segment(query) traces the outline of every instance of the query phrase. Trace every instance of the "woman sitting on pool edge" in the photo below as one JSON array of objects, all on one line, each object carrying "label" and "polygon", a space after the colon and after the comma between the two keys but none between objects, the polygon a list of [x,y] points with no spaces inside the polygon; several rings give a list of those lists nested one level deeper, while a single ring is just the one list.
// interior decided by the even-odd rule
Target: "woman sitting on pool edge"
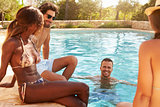
[{"label": "woman sitting on pool edge", "polygon": [[[133,107],[160,107],[160,85],[160,48],[159,50],[160,42],[160,7],[157,5],[160,5],[160,0],[157,0],[156,3],[156,7],[151,7],[147,9],[146,10],[145,12],[147,15],[153,30],[155,31],[155,35],[154,39],[150,40],[148,40],[142,43],[139,50],[139,68],[138,81],[136,94],[133,103]],[[132,107],[132,104],[127,102],[122,102],[117,104],[117,107]]]},{"label": "woman sitting on pool edge", "polygon": [[41,12],[37,9],[33,7],[28,6],[22,8],[18,11],[16,15],[16,20],[12,21],[8,28],[8,33],[5,41],[2,47],[1,67],[0,70],[0,81],[4,78],[8,64],[10,63],[11,66],[16,77],[16,79],[18,83],[18,87],[20,98],[24,103],[33,103],[46,102],[50,101],[62,104],[63,105],[73,107],[77,106],[82,107],[86,107],[88,103],[89,89],[89,88],[86,84],[79,82],[57,81],[49,81],[42,79],[38,73],[36,67],[36,63],[40,62],[40,57],[33,43],[30,39],[30,37],[39,31],[43,25],[43,16]]}]

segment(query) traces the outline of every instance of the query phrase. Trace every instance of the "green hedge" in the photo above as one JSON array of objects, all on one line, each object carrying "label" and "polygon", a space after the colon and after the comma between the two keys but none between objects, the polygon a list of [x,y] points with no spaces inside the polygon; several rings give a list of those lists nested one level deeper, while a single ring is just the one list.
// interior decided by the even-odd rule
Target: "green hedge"
[{"label": "green hedge", "polygon": [[95,27],[91,24],[87,23],[84,23],[80,24],[76,27],[81,28],[93,28]]},{"label": "green hedge", "polygon": [[133,26],[129,25],[125,24],[126,23],[120,24],[119,24],[115,22],[107,22],[109,23],[105,23],[99,26],[98,28],[131,28]]},{"label": "green hedge", "polygon": [[66,28],[76,28],[78,27],[72,24],[67,24],[63,27]]}]

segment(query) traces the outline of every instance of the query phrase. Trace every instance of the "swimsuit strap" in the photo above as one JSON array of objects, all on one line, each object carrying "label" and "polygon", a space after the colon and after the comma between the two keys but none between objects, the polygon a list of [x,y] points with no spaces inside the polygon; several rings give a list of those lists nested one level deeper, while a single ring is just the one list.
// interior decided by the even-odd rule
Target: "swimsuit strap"
[{"label": "swimsuit strap", "polygon": [[[24,47],[24,43],[21,36],[20,35],[19,33],[19,37],[21,42],[23,53],[25,53],[23,52],[27,53],[26,52]],[[23,65],[19,66],[12,67],[12,69],[21,68],[22,66]],[[22,58],[23,56],[23,55],[22,53]]]},{"label": "swimsuit strap", "polygon": [[26,85],[28,84],[24,83],[23,83],[21,87],[21,94],[23,103],[24,103],[26,91]]},{"label": "swimsuit strap", "polygon": [[[20,37],[20,38],[24,52],[26,53],[26,51],[24,47],[24,43],[21,36]],[[31,39],[32,38],[27,39],[30,40],[33,46],[36,51],[37,52],[38,52],[36,47],[34,43]]]},{"label": "swimsuit strap", "polygon": [[24,47],[24,43],[21,36],[20,37],[20,41],[21,39],[22,47],[25,54],[26,52],[26,51]]},{"label": "swimsuit strap", "polygon": [[38,53],[37,47],[36,47],[34,43],[31,39],[30,37],[29,39],[33,45],[33,46],[37,53]]}]

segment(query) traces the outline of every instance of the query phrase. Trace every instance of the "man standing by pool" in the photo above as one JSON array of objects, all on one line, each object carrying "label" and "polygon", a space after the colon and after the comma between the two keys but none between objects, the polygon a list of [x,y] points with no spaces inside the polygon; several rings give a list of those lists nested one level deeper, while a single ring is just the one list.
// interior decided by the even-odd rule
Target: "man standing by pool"
[{"label": "man standing by pool", "polygon": [[125,84],[130,85],[136,86],[136,84],[132,84],[128,82],[123,80],[119,80],[115,78],[110,76],[113,70],[113,62],[110,58],[106,58],[102,60],[101,63],[100,69],[101,73],[101,75],[93,76],[78,76],[74,77],[73,75],[73,78],[84,79],[89,79],[96,82],[100,82],[101,84],[100,83],[100,88],[111,89],[113,89],[117,83]]},{"label": "man standing by pool", "polygon": [[[62,80],[66,81],[70,78],[74,71],[77,65],[77,58],[74,56],[67,56],[55,59],[48,59],[49,57],[49,48],[50,36],[50,32],[51,28],[50,28],[58,13],[58,9],[56,5],[50,2],[49,2],[42,4],[39,8],[39,10],[43,13],[44,21],[44,26],[42,30],[35,36],[33,36],[32,40],[36,46],[37,49],[40,53],[41,49],[41,45],[42,46],[43,60],[39,63],[37,65],[37,70],[41,76],[45,79],[50,80],[48,81]],[[0,84],[1,87],[13,87],[17,77],[13,76],[12,81],[13,82],[9,83]],[[63,69],[64,67],[65,69],[62,75],[61,75],[54,73],[60,70]]]}]

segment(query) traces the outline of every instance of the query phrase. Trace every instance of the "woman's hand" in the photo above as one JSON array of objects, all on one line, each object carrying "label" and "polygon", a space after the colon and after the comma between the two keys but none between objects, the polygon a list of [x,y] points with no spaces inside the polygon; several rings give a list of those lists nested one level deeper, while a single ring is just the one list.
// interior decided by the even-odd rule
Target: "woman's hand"
[{"label": "woman's hand", "polygon": [[14,84],[8,83],[2,83],[4,84],[0,84],[0,87],[11,88],[15,85]]},{"label": "woman's hand", "polygon": [[0,87],[11,88],[13,87],[16,81],[16,77],[17,76],[13,75],[12,80],[10,83],[4,83],[0,84]]}]

